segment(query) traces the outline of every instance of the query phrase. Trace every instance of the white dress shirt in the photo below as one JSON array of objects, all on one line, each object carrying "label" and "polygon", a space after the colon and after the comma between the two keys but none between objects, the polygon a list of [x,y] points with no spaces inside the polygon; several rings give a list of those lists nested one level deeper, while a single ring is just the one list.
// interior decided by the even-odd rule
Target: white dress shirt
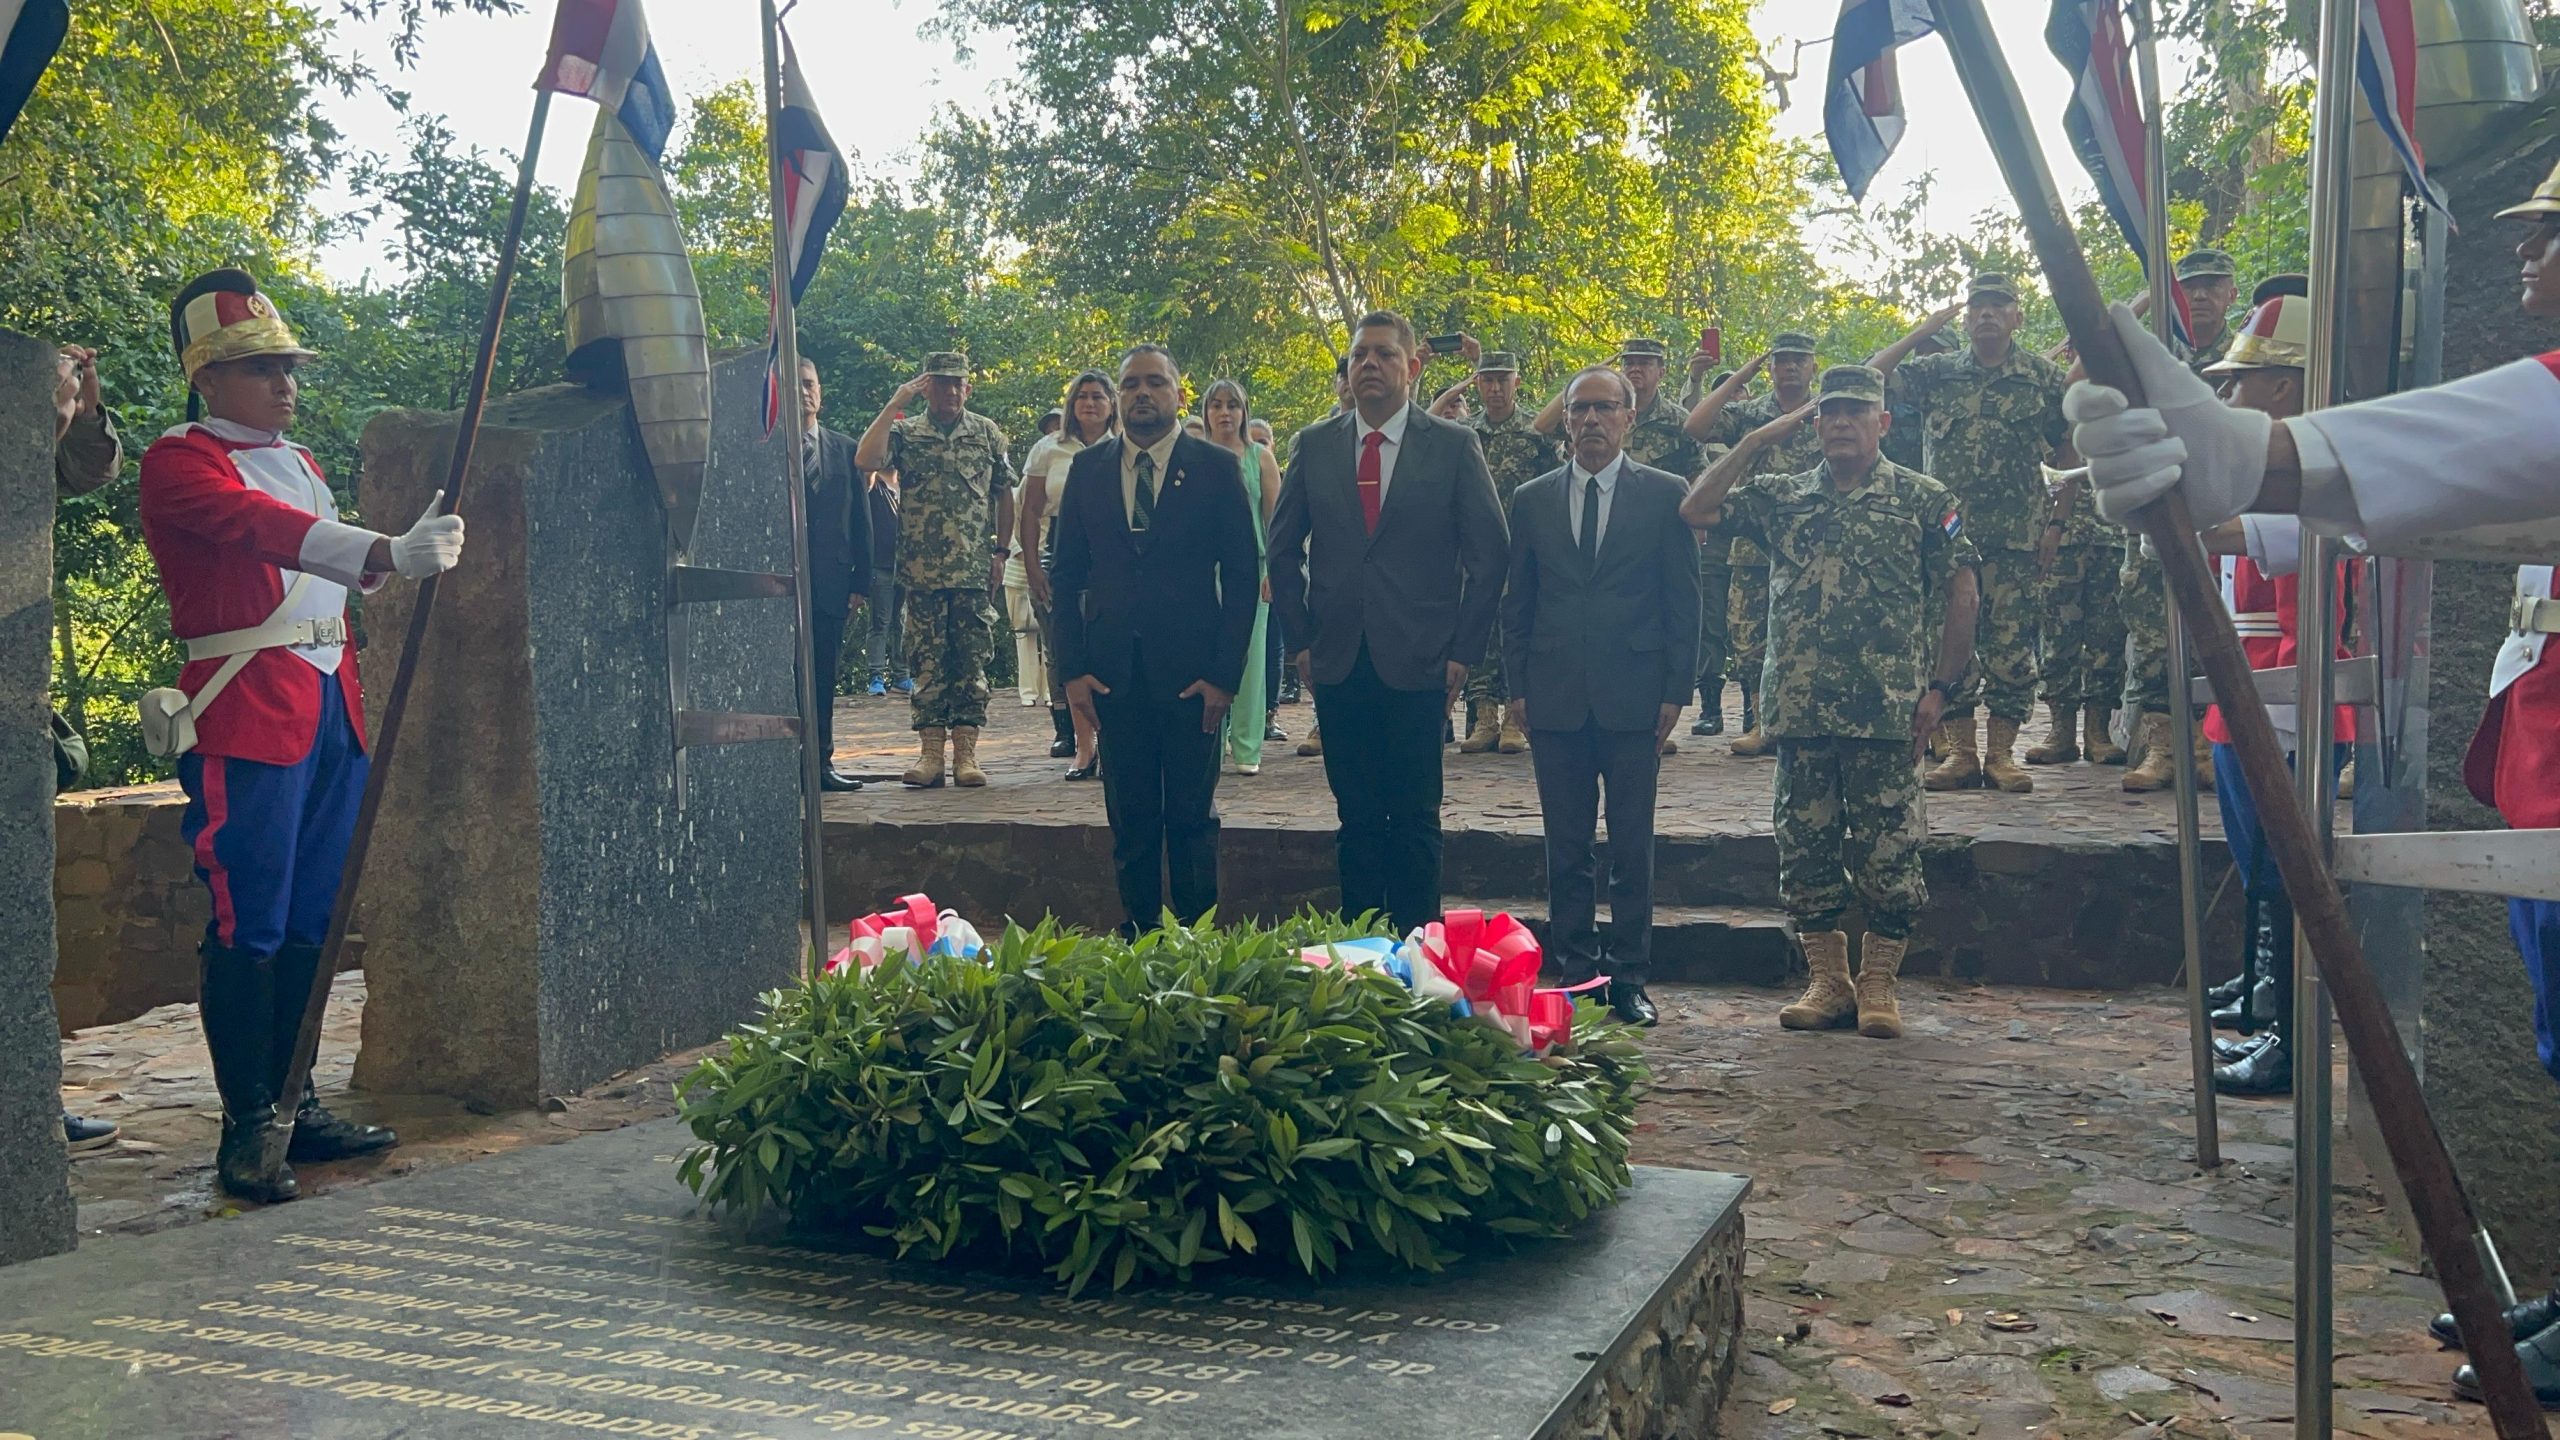
[{"label": "white dress shirt", "polygon": [[1582,519],[1586,493],[1589,487],[1597,485],[1599,496],[1597,514],[1599,535],[1590,547],[1596,555],[1598,545],[1605,541],[1616,485],[1624,469],[1625,455],[1622,451],[1595,475],[1575,463],[1569,467],[1568,502],[1568,523],[1577,548],[1582,545]]},{"label": "white dress shirt", "polygon": [[1409,401],[1382,425],[1373,427],[1354,410],[1355,427],[1354,461],[1356,477],[1360,453],[1366,447],[1368,434],[1377,433],[1385,437],[1379,452],[1379,502],[1383,508],[1397,460],[1402,447],[1412,406]]},{"label": "white dress shirt", "polygon": [[1177,424],[1153,444],[1141,448],[1124,437],[1120,469],[1124,514],[1134,530],[1136,521],[1137,473],[1136,462],[1139,454],[1144,453],[1154,457],[1155,500],[1160,504],[1171,481],[1170,456],[1183,431]]}]

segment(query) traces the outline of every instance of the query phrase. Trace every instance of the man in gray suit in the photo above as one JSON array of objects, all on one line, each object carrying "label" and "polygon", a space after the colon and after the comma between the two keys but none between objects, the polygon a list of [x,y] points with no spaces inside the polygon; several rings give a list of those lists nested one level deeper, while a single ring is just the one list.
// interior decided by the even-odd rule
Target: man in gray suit
[{"label": "man in gray suit", "polygon": [[1402,932],[1440,917],[1442,735],[1466,672],[1485,655],[1503,583],[1507,538],[1499,502],[1474,433],[1410,403],[1425,358],[1405,317],[1377,310],[1355,325],[1347,368],[1352,408],[1301,432],[1292,448],[1267,546],[1273,605],[1315,699],[1327,777],[1337,803],[1341,909],[1347,914],[1383,909]]},{"label": "man in gray suit", "polygon": [[[1630,1024],[1652,1025],[1657,1017],[1646,991],[1652,909],[1653,833],[1660,746],[1675,724],[1691,687],[1702,612],[1696,543],[1679,514],[1685,479],[1635,462],[1622,448],[1635,413],[1632,389],[1619,372],[1594,366],[1577,374],[1566,388],[1564,418],[1572,455],[1567,465],[1522,485],[1512,502],[1509,577],[1502,605],[1504,656],[1515,677],[1511,719],[1529,733],[1546,839],[1551,945],[1571,985],[1607,974],[1611,1011]],[[1605,788],[1612,925],[1604,958],[1596,924],[1594,827]]]}]

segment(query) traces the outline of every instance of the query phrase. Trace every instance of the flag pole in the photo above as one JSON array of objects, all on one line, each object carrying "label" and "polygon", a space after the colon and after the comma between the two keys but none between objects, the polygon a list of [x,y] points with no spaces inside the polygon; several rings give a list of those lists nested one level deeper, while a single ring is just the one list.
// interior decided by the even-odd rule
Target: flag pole
[{"label": "flag pole", "polygon": [[[2170,714],[2175,751],[2174,774],[2182,947],[2186,980],[2198,1169],[2209,1170],[2219,1167],[2218,1098],[2213,1085],[2213,1034],[2203,975],[2201,837],[2195,750],[2195,715],[2189,688],[2192,665],[2178,602],[2164,588]],[[2145,123],[2144,173],[2150,318],[2165,346],[2175,325],[2165,167],[2165,116],[2156,50],[2156,0],[2134,0],[2137,71]]]},{"label": "flag pole", "polygon": [[790,224],[779,118],[783,104],[779,20],[773,0],[761,0],[770,205],[773,231],[772,314],[778,345],[776,384],[787,442],[781,447],[793,554],[795,611],[795,651],[801,733],[801,777],[805,891],[811,948],[804,957],[804,977],[813,979],[825,961],[827,938],[820,773],[829,757],[819,754],[818,704],[832,704],[832,696],[816,695],[813,646],[814,632],[803,462],[805,420],[797,377],[796,303],[793,299]]},{"label": "flag pole", "polygon": [[[294,1052],[277,1100],[283,1107],[294,1104],[315,1060],[328,997],[344,948],[369,849],[443,577],[431,576],[418,583],[403,647],[372,740],[368,774],[344,859],[342,874],[316,972],[306,999]],[[449,513],[461,513],[469,468],[487,399],[553,92],[538,85],[513,194],[487,299],[466,400],[446,468],[441,506]]]},{"label": "flag pole", "polygon": [[[2472,1236],[2476,1227],[2469,1202],[2307,817],[2298,806],[2273,803],[2261,811],[2267,839],[2367,1084],[2375,1115],[2481,1384],[2486,1409],[2501,1440],[2549,1440]],[[1933,0],[1961,80],[2018,207],[2061,316],[2092,379],[2143,405],[2143,392],[2044,161],[1981,0]],[[2234,747],[2252,794],[2282,797],[2294,784],[2227,611],[2218,601],[2183,495],[2175,488],[2133,518],[2156,550],[2234,739]],[[2342,84],[2343,76],[2324,71],[2323,89]]]}]

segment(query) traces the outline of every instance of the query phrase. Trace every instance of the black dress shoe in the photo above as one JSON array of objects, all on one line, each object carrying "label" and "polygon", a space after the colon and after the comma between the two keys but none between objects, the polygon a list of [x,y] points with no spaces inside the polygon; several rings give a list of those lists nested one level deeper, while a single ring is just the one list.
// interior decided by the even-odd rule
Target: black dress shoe
[{"label": "black dress shoe", "polygon": [[[2537,1400],[2545,1410],[2560,1410],[2560,1323],[2554,1323],[2515,1343],[2514,1350]],[[2455,1391],[2465,1399],[2476,1401],[2482,1398],[2474,1366],[2466,1364],[2458,1368],[2453,1380]]]},{"label": "black dress shoe", "polygon": [[63,1121],[67,1146],[71,1153],[85,1153],[106,1148],[115,1144],[120,1134],[120,1128],[116,1123],[73,1115],[65,1111]]},{"label": "black dress shoe", "polygon": [[1291,737],[1274,722],[1267,722],[1264,737],[1265,743],[1287,743]]},{"label": "black dress shoe", "polygon": [[1094,779],[1098,772],[1098,759],[1090,764],[1073,767],[1064,772],[1063,779],[1070,782],[1087,781]]},{"label": "black dress shoe", "polygon": [[[2512,1339],[2521,1341],[2560,1322],[2560,1288],[2526,1300],[2505,1310],[2504,1317]],[[2429,1326],[2430,1334],[2447,1346],[2459,1348],[2461,1344],[2458,1328],[2451,1313],[2438,1314]]]},{"label": "black dress shoe", "polygon": [[1702,737],[1720,735],[1724,730],[1724,718],[1719,707],[1704,710],[1690,728],[1690,734]]},{"label": "black dress shoe", "polygon": [[1652,1027],[1658,1023],[1658,1014],[1643,985],[1612,980],[1608,990],[1610,1011],[1613,1017],[1624,1023],[1642,1027]]},{"label": "black dress shoe", "polygon": [[2271,1039],[2273,1032],[2263,1031],[2256,1035],[2241,1039],[2231,1039],[2218,1036],[2212,1040],[2212,1051],[2216,1065],[2233,1063],[2253,1053]]},{"label": "black dress shoe", "polygon": [[307,1080],[293,1121],[287,1159],[295,1163],[317,1163],[353,1158],[390,1148],[399,1143],[395,1132],[387,1128],[362,1124],[338,1117],[321,1106],[311,1083]]},{"label": "black dress shoe", "polygon": [[847,774],[830,764],[820,770],[820,789],[825,792],[845,793],[859,791],[864,788],[864,781],[857,777]]},{"label": "black dress shoe", "polygon": [[1064,709],[1052,709],[1050,713],[1053,726],[1053,742],[1049,752],[1051,758],[1070,758],[1075,752],[1075,739],[1072,726],[1071,712]]},{"label": "black dress shoe", "polygon": [[2268,1041],[2237,1061],[2216,1067],[2213,1073],[2214,1087],[2219,1094],[2243,1097],[2285,1096],[2292,1092],[2292,1071],[2289,1046],[2281,1032],[2275,1032]]}]

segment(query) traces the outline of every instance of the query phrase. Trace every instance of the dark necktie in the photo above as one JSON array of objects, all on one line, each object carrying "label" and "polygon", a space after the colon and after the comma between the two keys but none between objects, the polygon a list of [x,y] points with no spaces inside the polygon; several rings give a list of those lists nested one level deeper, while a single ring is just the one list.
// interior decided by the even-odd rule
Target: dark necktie
[{"label": "dark necktie", "polygon": [[1151,529],[1156,497],[1155,482],[1156,461],[1150,451],[1140,450],[1135,461],[1135,495],[1130,528],[1133,534],[1144,537]]},{"label": "dark necktie", "polygon": [[1600,491],[1596,476],[1585,478],[1580,530],[1579,548],[1587,567],[1596,566],[1599,544],[1600,518],[1599,513]]},{"label": "dark necktie", "polygon": [[1378,527],[1382,505],[1382,476],[1381,451],[1386,438],[1381,431],[1371,431],[1364,437],[1362,452],[1358,461],[1356,477],[1367,532],[1373,535]]}]

